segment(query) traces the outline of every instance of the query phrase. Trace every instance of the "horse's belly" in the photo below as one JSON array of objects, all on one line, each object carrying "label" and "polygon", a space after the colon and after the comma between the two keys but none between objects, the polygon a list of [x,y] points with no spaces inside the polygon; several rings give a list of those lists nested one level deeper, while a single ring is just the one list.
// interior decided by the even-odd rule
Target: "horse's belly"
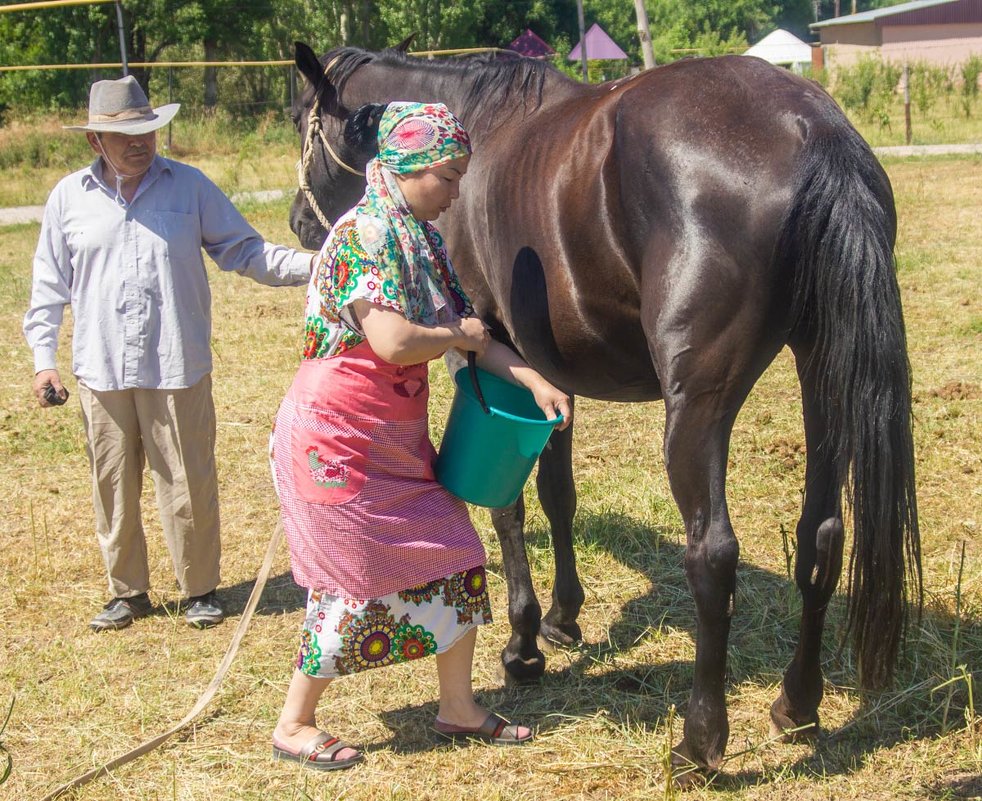
[{"label": "horse's belly", "polygon": [[558,330],[529,336],[529,317],[514,325],[516,345],[530,364],[552,382],[575,395],[610,401],[633,402],[657,400],[662,397],[662,390],[646,343],[640,335],[640,326],[634,331],[618,331],[611,329],[599,338],[584,335],[591,328],[562,329],[560,321],[552,320],[559,325]]}]

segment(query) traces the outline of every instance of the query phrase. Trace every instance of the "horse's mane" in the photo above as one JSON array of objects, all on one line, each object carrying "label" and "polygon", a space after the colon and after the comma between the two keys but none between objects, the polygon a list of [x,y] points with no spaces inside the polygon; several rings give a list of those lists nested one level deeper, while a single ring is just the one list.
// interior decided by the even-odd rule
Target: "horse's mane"
[{"label": "horse's mane", "polygon": [[519,57],[506,60],[497,59],[490,54],[433,61],[411,56],[400,50],[394,49],[372,52],[353,47],[334,48],[319,59],[325,68],[330,64],[329,77],[338,94],[342,93],[345,83],[358,68],[367,63],[373,63],[380,66],[411,66],[415,69],[429,71],[437,75],[454,75],[463,79],[461,83],[464,93],[461,108],[454,111],[467,118],[478,106],[494,105],[499,106],[514,98],[524,103],[532,102],[534,108],[541,105],[544,82],[550,74],[561,75],[555,68],[542,62]]}]

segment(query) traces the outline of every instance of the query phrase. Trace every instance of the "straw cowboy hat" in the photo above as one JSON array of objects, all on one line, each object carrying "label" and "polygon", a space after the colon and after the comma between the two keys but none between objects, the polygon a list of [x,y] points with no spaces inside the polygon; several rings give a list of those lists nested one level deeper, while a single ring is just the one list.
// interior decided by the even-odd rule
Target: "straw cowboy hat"
[{"label": "straw cowboy hat", "polygon": [[141,135],[157,130],[170,122],[180,108],[180,104],[168,104],[153,110],[145,93],[132,75],[116,80],[103,80],[95,82],[90,89],[87,125],[62,126],[68,130],[118,133],[128,135]]}]

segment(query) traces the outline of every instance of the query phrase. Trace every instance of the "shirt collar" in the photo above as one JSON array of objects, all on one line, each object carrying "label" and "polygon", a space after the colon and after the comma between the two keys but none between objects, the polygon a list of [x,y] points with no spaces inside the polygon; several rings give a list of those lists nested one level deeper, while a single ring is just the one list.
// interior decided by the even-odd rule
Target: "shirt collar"
[{"label": "shirt collar", "polygon": [[[101,157],[97,157],[82,173],[81,180],[84,189],[91,189],[100,187],[108,189],[115,193],[115,187],[109,187],[103,177],[103,167]],[[157,153],[143,180],[148,185],[154,181],[162,172],[171,172],[172,168],[169,161]]]}]

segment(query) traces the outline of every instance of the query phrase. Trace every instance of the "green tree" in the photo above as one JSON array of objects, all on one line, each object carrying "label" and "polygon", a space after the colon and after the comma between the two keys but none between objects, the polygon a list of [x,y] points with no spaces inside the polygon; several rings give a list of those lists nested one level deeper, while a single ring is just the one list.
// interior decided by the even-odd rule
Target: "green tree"
[{"label": "green tree", "polygon": [[379,15],[392,39],[397,40],[416,33],[414,49],[427,50],[473,47],[479,44],[475,36],[484,14],[484,0],[473,0],[463,3],[452,0],[402,0],[398,2],[378,2]]}]

